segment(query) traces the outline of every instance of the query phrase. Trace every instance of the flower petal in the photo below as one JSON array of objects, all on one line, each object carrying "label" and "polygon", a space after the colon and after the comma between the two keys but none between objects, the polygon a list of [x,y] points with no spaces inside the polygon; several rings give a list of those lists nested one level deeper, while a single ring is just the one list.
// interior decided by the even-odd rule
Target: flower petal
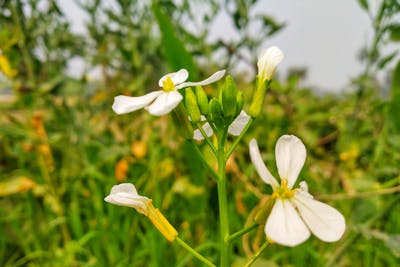
[{"label": "flower petal", "polygon": [[173,110],[181,101],[183,97],[182,96],[179,92],[175,91],[172,91],[167,93],[165,92],[158,96],[154,102],[150,105],[144,108],[151,114],[157,116],[165,115],[166,114]]},{"label": "flower petal", "polygon": [[147,197],[138,195],[137,191],[134,185],[129,183],[124,183],[112,187],[110,194],[104,198],[105,201],[116,205],[129,207],[134,208],[140,213],[147,215],[147,207],[146,203],[150,200]]},{"label": "flower petal", "polygon": [[107,202],[117,205],[130,207],[138,209],[145,209],[145,201],[149,200],[146,198],[148,197],[127,195],[126,193],[116,193],[118,194],[108,195],[104,200]]},{"label": "flower petal", "polygon": [[122,114],[132,112],[142,108],[148,105],[155,99],[160,95],[162,94],[162,91],[154,91],[143,96],[137,97],[132,97],[128,96],[120,95],[114,98],[114,102],[112,106],[112,109],[118,114]]},{"label": "flower petal", "polygon": [[239,115],[230,125],[228,128],[228,132],[232,135],[237,136],[239,136],[250,119],[250,117],[246,112],[242,110]]},{"label": "flower petal", "polygon": [[163,83],[166,78],[168,77],[172,78],[171,79],[175,86],[176,85],[180,84],[187,80],[187,79],[189,75],[188,71],[185,69],[180,69],[179,71],[171,73],[165,75],[160,79],[158,83],[160,87],[163,87]]},{"label": "flower petal", "polygon": [[[207,121],[202,127],[207,136],[209,137],[213,135],[213,131],[209,123]],[[194,132],[193,139],[200,141],[204,139],[203,135],[202,134],[199,129],[195,129]]]},{"label": "flower petal", "polygon": [[258,70],[258,75],[261,79],[266,80],[270,80],[272,77],[278,64],[283,60],[284,56],[283,52],[277,47],[273,46],[269,48],[259,57],[257,64]]},{"label": "flower petal", "polygon": [[112,187],[110,194],[112,195],[118,193],[126,193],[134,195],[138,195],[137,191],[134,185],[130,183],[123,183],[116,185]]},{"label": "flower petal", "polygon": [[345,220],[342,214],[334,208],[326,204],[319,201],[315,200],[307,195],[302,193],[297,193],[292,200],[293,203],[297,208],[302,218],[306,224],[313,234],[323,241],[328,242],[333,242],[339,240],[342,236],[346,228],[345,224]]},{"label": "flower petal", "polygon": [[304,164],[306,156],[306,149],[304,145],[301,140],[297,137],[293,135],[283,135],[278,139],[275,149],[276,161],[279,175],[281,179],[288,179],[288,187],[291,189],[295,183],[300,172]]},{"label": "flower petal", "polygon": [[269,171],[263,161],[258,147],[256,139],[252,139],[249,144],[250,156],[251,160],[257,171],[262,180],[266,183],[272,186],[273,189],[278,188],[279,184]]},{"label": "flower petal", "polygon": [[196,86],[201,86],[209,84],[215,82],[219,80],[224,76],[226,71],[225,70],[221,70],[219,71],[218,71],[206,79],[202,81],[198,82],[190,82],[182,83],[176,86],[176,89],[180,89],[185,87]]},{"label": "flower petal", "polygon": [[279,244],[287,246],[295,246],[300,244],[309,238],[310,232],[289,200],[277,199],[267,220],[265,227],[265,232],[268,238]]}]

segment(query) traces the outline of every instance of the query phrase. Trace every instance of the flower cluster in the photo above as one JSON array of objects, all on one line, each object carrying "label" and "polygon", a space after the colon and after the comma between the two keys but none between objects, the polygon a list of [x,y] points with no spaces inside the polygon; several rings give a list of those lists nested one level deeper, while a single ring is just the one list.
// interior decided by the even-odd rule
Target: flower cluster
[{"label": "flower cluster", "polygon": [[[209,100],[205,92],[200,86],[209,84],[220,80],[225,74],[225,70],[218,71],[205,80],[198,82],[185,82],[190,74],[184,69],[164,75],[157,84],[163,89],[137,97],[133,97],[120,95],[115,98],[112,108],[117,114],[123,114],[143,108],[153,115],[158,116],[164,115],[172,111],[185,98],[185,103],[186,112],[174,112],[178,119],[178,124],[185,128],[180,122],[185,121],[189,124],[187,137],[200,141],[205,139],[218,160],[218,172],[226,167],[226,161],[237,144],[254,119],[261,113],[266,91],[278,64],[282,61],[284,56],[281,50],[275,46],[267,49],[259,58],[257,63],[258,69],[257,84],[249,110],[249,115],[243,110],[244,100],[243,93],[237,90],[233,79],[228,75],[218,97]],[[308,192],[308,187],[305,181],[300,182],[298,188],[294,188],[296,181],[305,162],[306,156],[306,149],[302,141],[294,135],[282,135],[277,142],[275,149],[276,163],[280,181],[273,176],[263,162],[256,140],[252,139],[249,145],[250,158],[262,180],[271,186],[273,191],[270,202],[271,208],[267,217],[264,228],[267,239],[285,246],[296,246],[308,239],[312,233],[320,239],[327,242],[334,242],[341,238],[346,228],[345,220],[342,214],[334,208],[315,199]],[[110,194],[104,200],[113,204],[134,208],[140,213],[148,217],[157,229],[170,241],[177,239],[178,233],[175,229],[153,204],[152,200],[147,197],[139,195],[133,184],[125,183],[112,187]],[[228,152],[225,146],[228,133],[238,137]],[[218,186],[225,186],[226,175],[215,174]],[[221,223],[221,237],[229,236],[229,229]],[[215,148],[208,138],[215,133],[219,146]],[[224,218],[228,217],[227,207],[220,207],[221,214],[225,212]],[[186,87],[185,97],[178,91]],[[219,195],[226,190],[218,190],[218,198],[227,197]],[[213,172],[213,168],[204,160],[205,165]],[[223,238],[223,245],[229,246],[229,242]],[[189,87],[196,87],[194,91]]]}]

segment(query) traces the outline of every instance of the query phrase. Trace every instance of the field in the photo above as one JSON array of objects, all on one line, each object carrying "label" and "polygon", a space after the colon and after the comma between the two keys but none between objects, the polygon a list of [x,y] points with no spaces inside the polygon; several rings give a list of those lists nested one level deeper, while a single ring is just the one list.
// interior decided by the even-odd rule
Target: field
[{"label": "field", "polygon": [[[147,218],[131,208],[115,206],[104,201],[114,184],[133,183],[141,195],[148,196],[179,233],[179,237],[216,265],[220,260],[220,180],[212,178],[215,173],[226,176],[227,215],[231,234],[253,223],[255,215],[273,192],[260,178],[249,156],[249,142],[253,137],[257,139],[264,161],[273,175],[278,177],[274,153],[275,145],[279,137],[285,134],[297,135],[307,148],[307,157],[297,182],[305,180],[312,195],[340,211],[346,220],[346,231],[338,242],[326,243],[313,236],[298,246],[288,247],[273,243],[260,251],[266,239],[263,223],[229,245],[229,266],[241,267],[259,251],[254,266],[399,266],[400,256],[400,63],[398,53],[400,26],[395,19],[400,9],[400,3],[394,0],[381,2],[374,14],[366,1],[360,1],[360,6],[370,13],[374,27],[374,38],[363,50],[363,71],[343,93],[322,94],[303,85],[304,69],[297,69],[285,77],[277,75],[267,90],[261,112],[240,139],[228,135],[226,146],[237,146],[226,163],[223,174],[208,142],[193,140],[174,113],[155,117],[144,110],[118,115],[111,108],[116,95],[140,96],[159,89],[158,81],[164,74],[184,68],[190,72],[189,81],[203,80],[220,69],[226,69],[235,82],[237,91],[243,93],[243,110],[249,112],[257,82],[255,76],[249,83],[244,75],[229,72],[240,59],[239,50],[245,48],[252,51],[254,72],[262,40],[284,29],[283,25],[266,16],[263,20],[265,30],[254,38],[243,34],[237,44],[205,43],[207,29],[211,19],[204,18],[197,36],[186,29],[181,19],[196,17],[196,9],[185,0],[182,5],[167,1],[155,1],[150,5],[124,1],[116,1],[121,11],[112,10],[98,1],[88,1],[80,6],[88,15],[86,36],[74,33],[57,3],[53,1],[0,1],[0,128],[0,266],[10,267],[83,266],[205,266],[175,242],[167,241]],[[249,14],[253,1],[232,1],[235,11],[231,15],[238,30],[244,32],[252,20]],[[218,92],[224,87],[224,79],[202,86],[209,99],[221,97]],[[85,70],[81,77],[74,77],[68,73],[74,67],[71,58],[85,61]],[[218,1],[203,4],[208,17],[216,16]],[[393,54],[387,55],[380,52],[389,43],[398,45]],[[216,49],[222,49],[226,59],[223,63],[213,56]],[[207,140],[218,149],[221,140],[214,135]],[[387,74],[390,78],[385,84],[377,78],[377,72]],[[180,107],[188,107],[188,92],[182,89],[185,99]],[[39,2],[45,2],[44,7],[36,8]]]}]

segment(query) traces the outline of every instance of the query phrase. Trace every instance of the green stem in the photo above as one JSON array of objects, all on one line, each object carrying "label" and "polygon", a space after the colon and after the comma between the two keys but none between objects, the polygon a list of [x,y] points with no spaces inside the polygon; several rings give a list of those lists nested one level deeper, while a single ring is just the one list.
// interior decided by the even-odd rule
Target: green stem
[{"label": "green stem", "polygon": [[199,148],[192,139],[190,142],[192,145],[195,151],[198,156],[198,157],[202,162],[203,164],[215,179],[218,180],[219,178],[218,174],[215,171],[209,164],[205,159],[202,154]]},{"label": "green stem", "polygon": [[236,232],[229,236],[228,241],[231,243],[240,237],[249,232],[255,229],[260,225],[256,223],[254,223],[248,227],[240,230]]},{"label": "green stem", "polygon": [[196,124],[198,128],[202,135],[203,135],[204,139],[207,143],[214,153],[216,156],[217,152],[215,147],[212,143],[212,142],[202,127],[203,126],[199,123]]},{"label": "green stem", "polygon": [[267,240],[261,247],[250,259],[244,266],[244,267],[248,267],[252,265],[255,261],[261,254],[266,248],[269,244],[269,243]]},{"label": "green stem", "polygon": [[227,203],[226,180],[226,163],[224,149],[227,136],[227,129],[224,129],[222,136],[218,136],[217,161],[218,159],[218,171],[219,179],[217,180],[218,194],[219,209],[220,225],[220,267],[228,267],[229,261],[228,262],[229,254],[229,229],[228,210]]},{"label": "green stem", "polygon": [[176,237],[175,240],[181,247],[185,249],[190,253],[197,259],[202,262],[206,265],[212,267],[216,267],[216,265],[215,265],[199,253],[196,251],[181,239],[178,237]]},{"label": "green stem", "polygon": [[251,117],[246,125],[239,136],[237,137],[231,146],[226,154],[226,160],[228,159],[235,149],[236,147],[239,143],[244,135],[252,124],[255,118]]},{"label": "green stem", "polygon": [[21,37],[18,43],[27,72],[28,82],[30,83],[29,86],[34,86],[35,82],[34,70],[34,66],[29,49],[27,45],[27,39],[26,30],[24,24],[24,17],[22,9],[22,6],[20,2],[17,2],[16,6],[12,5],[11,4],[12,11],[12,15],[15,25],[17,25],[19,32],[20,30]]}]

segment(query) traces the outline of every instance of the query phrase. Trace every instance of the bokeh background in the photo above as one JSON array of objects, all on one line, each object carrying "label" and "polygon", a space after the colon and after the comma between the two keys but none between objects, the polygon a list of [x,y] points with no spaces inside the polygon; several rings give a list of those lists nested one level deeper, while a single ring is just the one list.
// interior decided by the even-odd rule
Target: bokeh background
[{"label": "bokeh background", "polygon": [[[299,180],[307,180],[311,194],[340,210],[346,217],[348,228],[340,242],[325,244],[314,237],[296,248],[270,246],[254,266],[398,266],[400,254],[400,114],[400,66],[399,61],[400,21],[398,0],[340,1],[331,8],[316,1],[259,1],[255,0],[167,1],[92,0],[88,1],[0,0],[0,266],[202,266],[184,251],[163,239],[146,218],[130,209],[107,204],[103,200],[113,185],[122,182],[133,182],[142,194],[150,197],[176,227],[181,237],[211,259],[217,259],[218,212],[216,185],[169,116],[153,117],[143,111],[118,116],[110,109],[115,95],[140,95],[158,88],[158,79],[166,73],[185,68],[190,70],[190,80],[199,80],[222,68],[227,69],[245,95],[245,110],[251,98],[258,54],[269,45],[277,44],[285,51],[286,57],[267,95],[263,115],[256,120],[228,164],[230,220],[235,231],[252,221],[252,216],[270,190],[258,177],[249,160],[247,144],[253,136],[258,139],[265,160],[274,171],[274,145],[280,135],[290,133],[299,136],[307,146],[308,156]],[[262,244],[265,236],[260,229],[233,244],[232,264],[237,267]],[[216,95],[218,84],[205,87],[209,97]],[[321,21],[317,31],[309,27]],[[331,15],[343,10],[343,17]]]}]

